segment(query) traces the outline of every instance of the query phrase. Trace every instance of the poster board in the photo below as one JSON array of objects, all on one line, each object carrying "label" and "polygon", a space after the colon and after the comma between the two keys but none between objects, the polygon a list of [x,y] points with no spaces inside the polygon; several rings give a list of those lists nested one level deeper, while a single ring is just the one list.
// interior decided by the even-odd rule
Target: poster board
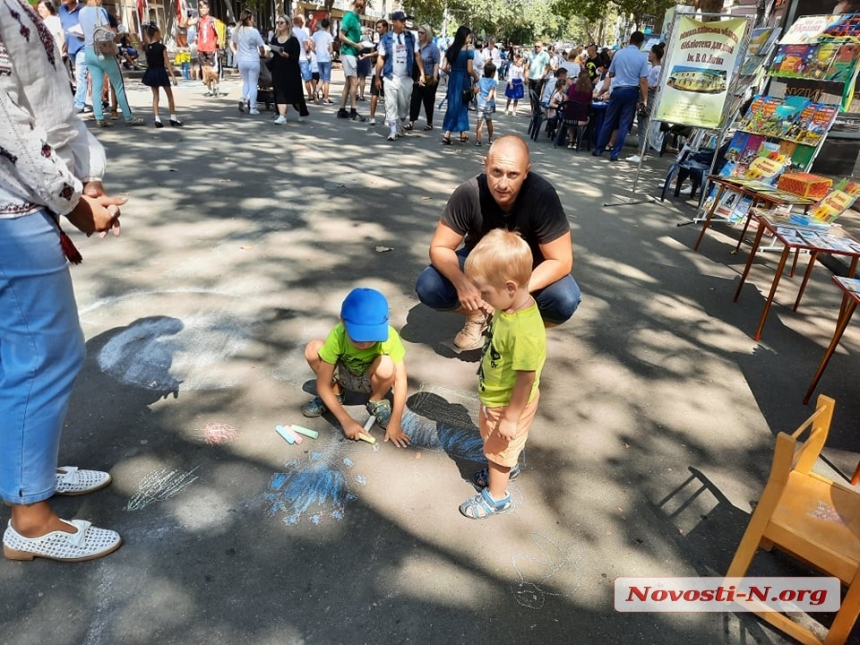
[{"label": "poster board", "polygon": [[660,86],[652,116],[654,120],[711,129],[720,128],[731,88],[748,42],[750,21],[744,18],[725,20],[700,21],[685,15],[678,15],[663,67]]}]

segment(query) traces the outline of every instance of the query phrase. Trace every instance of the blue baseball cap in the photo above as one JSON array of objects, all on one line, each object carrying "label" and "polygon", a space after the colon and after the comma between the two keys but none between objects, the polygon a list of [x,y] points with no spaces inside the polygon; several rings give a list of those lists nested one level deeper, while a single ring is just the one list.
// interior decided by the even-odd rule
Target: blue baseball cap
[{"label": "blue baseball cap", "polygon": [[396,11],[390,14],[390,19],[393,21],[407,21],[407,14],[402,11]]},{"label": "blue baseball cap", "polygon": [[388,340],[389,334],[389,305],[384,295],[376,290],[368,288],[357,288],[350,292],[342,304],[341,315],[349,338],[356,342],[383,342]]}]

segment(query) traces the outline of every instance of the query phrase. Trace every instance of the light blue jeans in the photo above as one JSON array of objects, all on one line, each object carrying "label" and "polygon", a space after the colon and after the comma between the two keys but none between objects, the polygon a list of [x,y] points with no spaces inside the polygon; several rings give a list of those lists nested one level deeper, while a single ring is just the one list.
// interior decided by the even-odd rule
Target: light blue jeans
[{"label": "light blue jeans", "polygon": [[125,92],[123,80],[116,56],[107,56],[100,59],[91,46],[87,46],[85,50],[86,64],[89,70],[93,86],[93,112],[95,120],[100,121],[104,119],[102,103],[102,94],[105,74],[107,75],[115,91],[119,107],[126,121],[130,121],[133,117]]},{"label": "light blue jeans", "polygon": [[30,504],[50,498],[54,493],[60,437],[74,382],[84,362],[85,347],[67,262],[61,250],[58,231],[52,217],[44,211],[15,219],[0,219],[0,499],[13,504]]},{"label": "light blue jeans", "polygon": [[76,89],[74,97],[74,105],[77,110],[82,110],[85,106],[87,91],[87,66],[85,56],[85,48],[83,47],[75,54],[75,72],[76,82],[75,80]]}]

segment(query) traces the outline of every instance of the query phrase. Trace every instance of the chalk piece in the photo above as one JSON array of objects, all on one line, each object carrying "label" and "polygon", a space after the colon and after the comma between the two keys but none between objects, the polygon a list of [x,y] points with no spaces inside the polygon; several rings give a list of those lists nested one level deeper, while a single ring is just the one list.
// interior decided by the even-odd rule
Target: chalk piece
[{"label": "chalk piece", "polygon": [[364,428],[363,428],[365,432],[371,429],[376,421],[376,417],[372,414],[368,419],[364,425]]},{"label": "chalk piece", "polygon": [[359,434],[359,439],[366,442],[370,444],[374,444],[376,443],[376,439],[372,436],[363,432]]},{"label": "chalk piece", "polygon": [[317,431],[316,431],[294,424],[291,425],[291,430],[296,433],[306,436],[313,439],[317,439],[319,435]]},{"label": "chalk piece", "polygon": [[281,425],[275,426],[275,430],[288,444],[292,445],[296,443],[294,435]]},{"label": "chalk piece", "polygon": [[298,444],[302,444],[303,440],[302,436],[299,434],[294,432],[291,427],[284,428],[291,433],[297,445]]}]

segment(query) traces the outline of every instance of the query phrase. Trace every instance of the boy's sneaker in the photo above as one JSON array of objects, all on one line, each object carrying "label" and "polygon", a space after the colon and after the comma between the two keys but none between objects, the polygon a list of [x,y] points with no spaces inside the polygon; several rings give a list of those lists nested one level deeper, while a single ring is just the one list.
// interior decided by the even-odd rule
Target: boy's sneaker
[{"label": "boy's sneaker", "polygon": [[487,327],[487,314],[480,312],[467,317],[463,329],[454,337],[454,346],[461,350],[467,350],[480,348],[483,344],[483,332]]},{"label": "boy's sneaker", "polygon": [[387,399],[383,399],[379,401],[367,401],[366,408],[368,413],[376,417],[376,423],[383,428],[387,428],[392,414],[391,405]]},{"label": "boy's sneaker", "polygon": [[[304,405],[301,409],[303,416],[311,418],[321,416],[328,412],[328,408],[323,401],[320,396],[316,396]],[[341,394],[336,395],[338,402],[343,403],[343,395]]]},{"label": "boy's sneaker", "polygon": [[340,108],[337,113],[337,118],[341,118],[345,119],[349,118],[349,114],[345,108]]},{"label": "boy's sneaker", "polygon": [[367,122],[369,126],[375,126],[377,123],[375,117],[371,118]]}]

